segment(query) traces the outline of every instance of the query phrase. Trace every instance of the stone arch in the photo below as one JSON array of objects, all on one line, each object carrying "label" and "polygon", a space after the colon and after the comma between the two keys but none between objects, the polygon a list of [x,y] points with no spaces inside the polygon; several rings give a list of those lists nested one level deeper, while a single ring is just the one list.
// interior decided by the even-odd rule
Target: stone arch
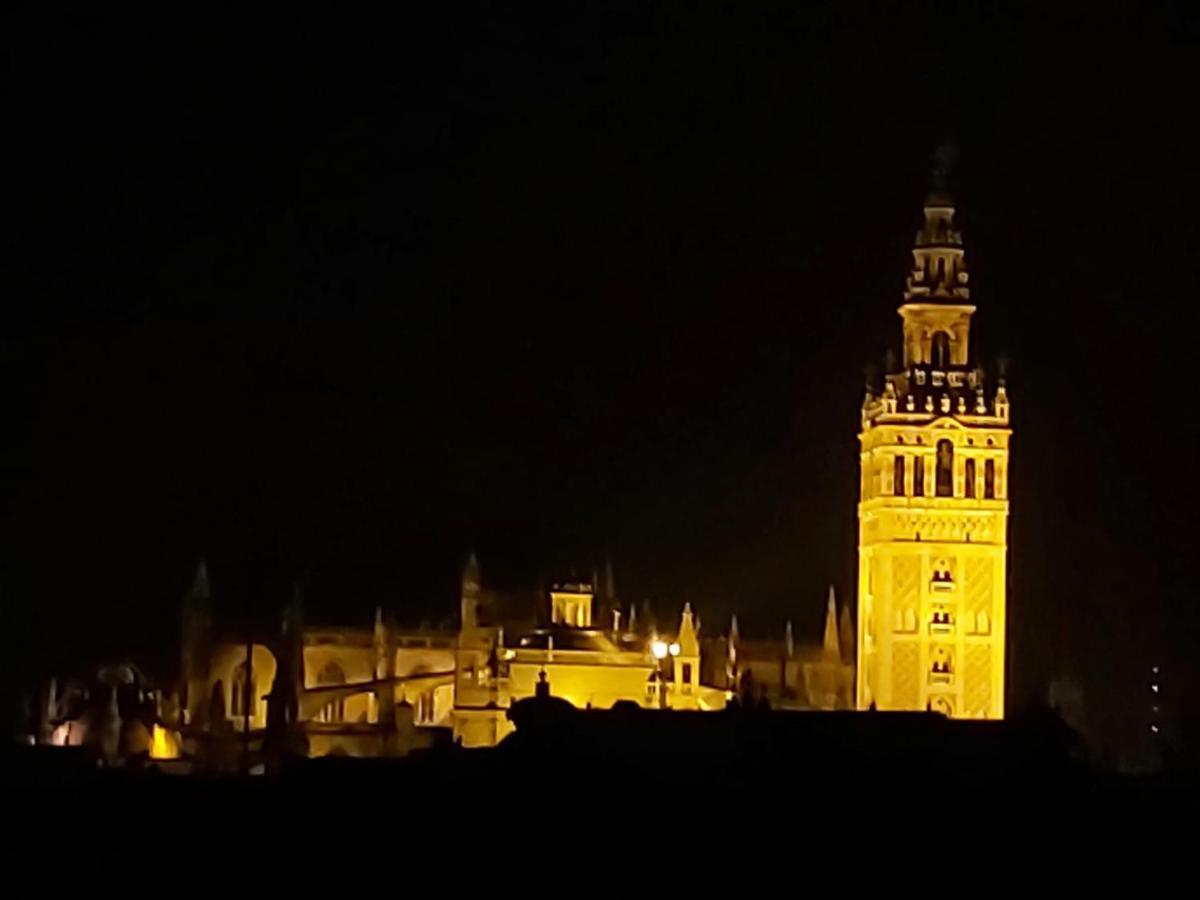
[{"label": "stone arch", "polygon": [[936,369],[945,369],[950,365],[952,336],[946,331],[940,330],[932,334],[930,348],[930,357],[931,365]]},{"label": "stone arch", "polygon": [[[247,659],[245,643],[226,642],[219,645],[214,653],[210,676],[222,682],[224,707],[228,718],[242,718],[246,715]],[[265,724],[266,710],[264,695],[273,683],[277,668],[277,662],[269,647],[255,642],[250,648],[253,654],[249,675],[251,679],[249,713],[255,728]]]},{"label": "stone arch", "polygon": [[[230,715],[237,719],[247,715],[246,699],[247,677],[247,667],[244,660],[234,667],[230,683],[230,700],[229,705]],[[253,697],[254,689],[251,685],[251,697]]]},{"label": "stone arch", "polygon": [[936,451],[935,495],[941,497],[954,496],[954,446],[951,440],[944,438],[937,441]]}]

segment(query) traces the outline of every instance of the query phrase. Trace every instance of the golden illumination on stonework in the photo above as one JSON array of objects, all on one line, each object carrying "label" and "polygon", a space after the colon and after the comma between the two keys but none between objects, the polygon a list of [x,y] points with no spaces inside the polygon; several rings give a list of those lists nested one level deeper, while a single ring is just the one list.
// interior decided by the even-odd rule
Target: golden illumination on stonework
[{"label": "golden illumination on stonework", "polygon": [[954,717],[999,719],[1004,715],[1005,605],[1010,405],[1003,379],[993,382],[970,360],[969,333],[973,313],[962,236],[955,223],[953,204],[941,178],[925,202],[923,223],[913,247],[913,265],[899,310],[903,325],[903,362],[878,385],[869,385],[862,407],[860,443],[859,562],[856,704],[860,709],[935,710]]}]

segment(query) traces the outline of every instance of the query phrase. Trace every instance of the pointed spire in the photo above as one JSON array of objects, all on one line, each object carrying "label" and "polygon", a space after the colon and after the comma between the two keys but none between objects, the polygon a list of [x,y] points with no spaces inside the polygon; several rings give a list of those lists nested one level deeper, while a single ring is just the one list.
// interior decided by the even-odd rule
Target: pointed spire
[{"label": "pointed spire", "polygon": [[462,576],[462,591],[464,596],[477,596],[481,588],[480,569],[476,553],[472,550],[465,565]]},{"label": "pointed spire", "polygon": [[697,657],[701,654],[694,624],[692,611],[690,603],[685,603],[681,617],[681,622],[677,641],[679,645],[679,657]]},{"label": "pointed spire", "polygon": [[931,188],[924,202],[924,223],[916,235],[913,251],[914,267],[907,280],[904,298],[906,302],[925,302],[931,300],[954,301],[968,301],[970,294],[968,284],[969,276],[965,261],[962,236],[954,221],[955,206],[949,191],[949,172],[957,154],[952,145],[944,144],[935,152]]},{"label": "pointed spire", "polygon": [[786,621],[784,643],[785,641],[785,649],[786,657],[790,659],[794,656],[794,644],[793,625],[790,619]]},{"label": "pointed spire", "polygon": [[476,554],[472,550],[462,573],[461,586],[460,609],[461,626],[464,630],[478,627],[481,586],[480,569]]},{"label": "pointed spire", "polygon": [[189,593],[188,600],[206,602],[211,599],[211,592],[206,560],[200,557]]},{"label": "pointed spire", "polygon": [[395,657],[393,647],[392,621],[383,613],[381,605],[375,608],[375,619],[373,631],[373,652],[375,659],[375,677],[380,680],[390,678],[394,675],[394,667]]},{"label": "pointed spire", "polygon": [[291,596],[284,608],[282,618],[282,633],[288,636],[295,637],[299,635],[303,626],[303,597],[301,579],[297,579],[294,584]]},{"label": "pointed spire", "polygon": [[853,661],[856,643],[853,624],[848,603],[842,605],[840,617],[839,634],[843,661],[849,663]]},{"label": "pointed spire", "polygon": [[607,601],[614,606],[616,605],[617,596],[612,562],[611,557],[606,558],[604,591]]},{"label": "pointed spire", "polygon": [[836,599],[834,587],[830,585],[829,589],[823,643],[823,655],[828,659],[840,659],[840,651],[837,624]]}]

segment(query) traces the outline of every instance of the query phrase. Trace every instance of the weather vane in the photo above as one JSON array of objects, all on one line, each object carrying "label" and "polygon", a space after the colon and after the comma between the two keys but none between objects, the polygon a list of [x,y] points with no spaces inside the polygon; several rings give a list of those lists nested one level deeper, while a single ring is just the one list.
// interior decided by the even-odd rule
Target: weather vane
[{"label": "weather vane", "polygon": [[952,142],[943,141],[937,148],[933,156],[933,185],[935,190],[943,191],[948,189],[949,172],[957,158],[958,153],[957,148]]}]

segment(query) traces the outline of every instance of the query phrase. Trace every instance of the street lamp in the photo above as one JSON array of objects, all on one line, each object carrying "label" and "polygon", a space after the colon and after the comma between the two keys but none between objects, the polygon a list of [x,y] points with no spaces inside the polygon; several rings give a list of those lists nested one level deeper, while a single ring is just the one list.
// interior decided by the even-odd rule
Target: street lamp
[{"label": "street lamp", "polygon": [[659,687],[659,704],[661,709],[665,709],[667,705],[666,698],[666,681],[663,660],[669,656],[676,657],[682,652],[678,642],[669,643],[657,638],[652,640],[650,646],[651,652],[657,663],[657,671]]}]

